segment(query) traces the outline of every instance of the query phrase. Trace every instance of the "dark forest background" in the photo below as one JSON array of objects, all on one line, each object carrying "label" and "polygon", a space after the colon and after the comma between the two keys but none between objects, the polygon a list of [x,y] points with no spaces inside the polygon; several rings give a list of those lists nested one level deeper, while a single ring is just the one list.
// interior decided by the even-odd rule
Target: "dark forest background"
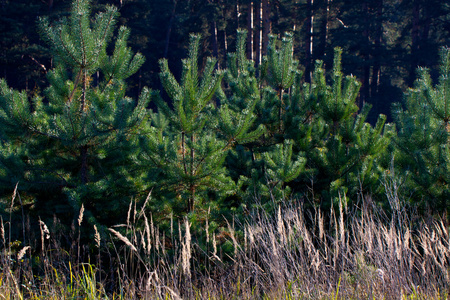
[{"label": "dark forest background", "polygon": [[[181,74],[180,57],[185,57],[190,33],[200,33],[202,37],[201,56],[216,56],[219,60],[219,67],[225,67],[226,53],[235,49],[236,29],[241,28],[248,29],[250,38],[247,47],[247,56],[258,64],[262,56],[266,54],[269,33],[280,34],[287,31],[294,32],[294,52],[301,65],[305,67],[305,81],[309,82],[314,60],[323,60],[327,69],[331,67],[334,47],[341,47],[343,51],[343,70],[345,74],[353,74],[361,81],[362,86],[359,98],[359,108],[366,102],[373,104],[369,119],[372,124],[380,113],[390,115],[391,104],[402,100],[403,91],[414,83],[417,66],[427,67],[438,72],[439,52],[441,46],[450,45],[450,5],[447,1],[429,0],[256,0],[132,0],[111,1],[97,0],[92,3],[94,11],[110,3],[120,8],[120,25],[125,25],[131,29],[130,45],[134,51],[140,51],[146,58],[146,62],[129,83],[130,93],[137,95],[143,86],[160,89],[158,59],[167,57],[174,74]],[[0,0],[0,76],[6,79],[11,87],[26,90],[31,94],[43,90],[46,84],[45,75],[52,66],[52,59],[45,43],[40,39],[36,23],[39,16],[47,16],[53,21],[69,14],[71,0]]]}]

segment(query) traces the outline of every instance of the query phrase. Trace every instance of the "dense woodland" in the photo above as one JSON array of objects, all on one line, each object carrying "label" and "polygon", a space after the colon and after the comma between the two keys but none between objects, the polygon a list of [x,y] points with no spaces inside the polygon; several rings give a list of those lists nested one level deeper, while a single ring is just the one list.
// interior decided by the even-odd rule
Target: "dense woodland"
[{"label": "dense woodland", "polygon": [[[377,204],[391,213],[410,205],[422,213],[445,214],[449,207],[449,87],[450,50],[442,46],[449,42],[450,5],[443,1],[137,1],[114,4],[58,1],[40,2],[2,1],[0,124],[1,151],[0,178],[1,193],[7,199],[17,182],[25,205],[35,217],[72,219],[82,206],[93,224],[111,225],[124,217],[130,201],[144,205],[164,227],[171,215],[180,219],[187,215],[195,222],[210,214],[222,225],[226,218],[244,216],[257,206],[273,212],[282,203],[300,201],[309,209],[330,209],[345,197],[347,204],[356,204],[362,195],[371,195]],[[390,203],[388,193],[402,194],[402,203]]]},{"label": "dense woodland", "polygon": [[210,298],[257,297],[337,298],[342,281],[342,296],[360,298],[447,297],[450,283],[448,226],[450,217],[450,49],[450,5],[444,1],[362,1],[312,0],[302,1],[140,0],[111,3],[85,0],[1,1],[0,159],[0,268],[1,294],[21,299],[46,297],[104,299],[156,298]]},{"label": "dense woodland", "polygon": [[[256,67],[267,52],[269,33],[281,35],[289,30],[294,35],[294,55],[305,69],[305,81],[309,83],[315,60],[323,60],[326,68],[331,69],[334,47],[343,48],[343,73],[355,75],[362,83],[359,104],[366,102],[373,104],[370,120],[373,125],[379,112],[389,116],[392,102],[401,102],[403,91],[414,83],[417,66],[432,68],[436,77],[439,47],[449,45],[450,33],[450,6],[446,1],[424,0],[405,0],[401,1],[381,0],[366,1],[316,0],[255,0],[162,0],[158,1],[130,0],[113,2],[93,1],[94,9],[100,9],[107,4],[118,6],[120,14],[119,24],[127,26],[132,32],[129,43],[133,50],[141,52],[147,60],[140,70],[129,80],[129,87],[136,96],[144,85],[160,90],[158,60],[163,57],[168,59],[175,74],[181,75],[180,58],[185,56],[189,41],[189,33],[198,33],[202,35],[200,55],[218,57],[218,67],[224,68],[226,64],[226,54],[235,50],[237,28],[247,29],[249,36],[247,43],[247,57],[254,59]],[[46,87],[45,75],[52,67],[52,56],[47,44],[40,39],[36,25],[37,17],[48,16],[52,21],[67,15],[70,9],[70,1],[65,0],[17,1],[2,0],[0,11],[0,67],[1,75],[13,87],[31,92],[42,90]]]}]

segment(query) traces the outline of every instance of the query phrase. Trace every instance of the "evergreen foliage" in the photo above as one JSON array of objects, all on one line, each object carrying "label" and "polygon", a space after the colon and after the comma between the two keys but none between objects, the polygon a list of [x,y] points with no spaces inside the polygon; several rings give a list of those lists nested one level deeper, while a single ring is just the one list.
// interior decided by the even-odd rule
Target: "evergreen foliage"
[{"label": "evergreen foliage", "polygon": [[[303,84],[297,62],[293,56],[293,43],[291,34],[287,34],[280,40],[272,35],[267,55],[258,69],[253,68],[253,63],[245,58],[245,31],[238,33],[237,52],[230,54],[229,70],[226,77],[236,103],[255,103],[256,125],[266,129],[264,135],[254,142],[232,153],[227,161],[230,171],[241,190],[241,197],[247,202],[254,202],[254,197],[269,199],[273,196],[277,199],[285,199],[294,192],[298,197],[306,197],[314,199],[326,207],[341,195],[350,194],[355,197],[359,193],[381,193],[380,177],[383,173],[386,149],[389,144],[390,132],[384,133],[385,116],[380,116],[374,128],[366,121],[371,105],[365,105],[359,113],[356,105],[360,84],[353,76],[344,77],[341,70],[341,49],[336,48],[333,70],[328,81],[321,61],[317,62],[311,84]],[[290,175],[282,174],[287,165],[290,169]],[[279,167],[273,167],[276,160]]]},{"label": "evergreen foliage", "polygon": [[[164,199],[163,204],[170,204],[168,208],[177,211],[193,212],[197,206],[216,205],[226,196],[235,193],[235,186],[224,165],[224,161],[230,149],[238,143],[250,141],[259,135],[260,130],[248,132],[255,119],[250,112],[233,110],[232,104],[224,103],[219,107],[215,106],[212,100],[214,95],[218,90],[222,82],[223,72],[215,68],[217,60],[213,58],[208,58],[203,71],[199,72],[198,61],[198,53],[200,36],[191,34],[191,39],[188,58],[183,60],[183,74],[179,83],[168,67],[168,62],[164,59],[160,61],[161,71],[160,75],[164,89],[172,101],[173,109],[159,98],[158,105],[158,113],[155,113],[156,120],[167,120],[164,124],[154,121],[149,135],[141,139],[141,145],[145,151],[144,158],[149,164],[150,168],[149,178],[152,187],[156,187],[159,191],[158,195]],[[226,101],[226,96],[222,95],[222,100]]]},{"label": "evergreen foliage", "polygon": [[[87,215],[94,222],[107,223],[125,213],[131,197],[141,200],[151,190],[151,196],[145,202],[159,220],[172,216],[179,218],[188,215],[193,224],[207,214],[221,219],[223,215],[248,212],[248,208],[262,204],[269,211],[282,201],[297,200],[327,209],[345,195],[345,199],[358,199],[358,195],[370,193],[379,201],[385,201],[382,180],[394,152],[396,166],[407,173],[405,191],[411,192],[423,207],[429,206],[436,211],[447,210],[450,119],[450,106],[447,95],[450,84],[450,50],[443,49],[440,83],[434,87],[428,70],[420,69],[415,88],[409,91],[405,111],[400,105],[396,106],[395,114],[399,132],[394,144],[389,143],[395,133],[392,126],[385,126],[386,116],[380,115],[373,126],[367,122],[371,106],[365,102],[360,108],[362,84],[353,76],[345,76],[341,63],[342,49],[335,48],[333,64],[327,72],[323,61],[317,61],[308,83],[304,82],[300,65],[295,55],[294,33],[285,33],[281,39],[271,34],[266,53],[258,64],[248,57],[247,31],[239,30],[236,36],[236,51],[228,54],[227,69],[221,70],[218,57],[202,59],[200,34],[191,34],[187,58],[181,61],[182,70],[180,79],[166,58],[159,60],[162,93],[152,92],[145,87],[137,99],[127,97],[127,81],[138,72],[145,58],[127,47],[131,31],[122,26],[115,32],[118,15],[117,8],[106,6],[104,11],[92,17],[90,1],[74,0],[70,15],[51,25],[47,18],[40,21],[40,32],[54,56],[55,66],[47,75],[49,85],[42,94],[37,93],[32,97],[25,91],[12,90],[4,80],[0,80],[0,188],[4,196],[19,180],[26,204],[34,205],[37,213],[54,212],[69,216],[83,204]],[[148,107],[151,94],[156,108],[153,112]],[[215,10],[215,22],[219,20],[220,12]],[[219,2],[211,2],[212,8]]]},{"label": "evergreen foliage", "polygon": [[314,116],[309,126],[317,127],[309,130],[313,132],[319,132],[322,137],[315,146],[314,150],[309,153],[312,166],[318,171],[312,179],[326,201],[347,193],[355,197],[359,193],[376,193],[379,186],[379,178],[383,171],[382,162],[385,151],[389,143],[389,132],[383,133],[386,117],[381,114],[374,128],[366,121],[370,108],[368,104],[364,105],[359,113],[356,103],[360,84],[353,76],[344,77],[341,70],[341,49],[336,48],[333,69],[331,76],[331,85],[327,84],[325,73],[320,62],[316,66],[312,82],[307,91],[308,99],[314,103]]},{"label": "evergreen foliage", "polygon": [[[285,187],[285,183],[291,181],[302,172],[305,162],[300,156],[291,161],[293,154],[292,143],[287,142],[284,146],[281,134],[285,108],[282,99],[284,90],[291,87],[293,78],[298,74],[297,67],[298,63],[292,58],[292,36],[287,34],[281,49],[278,49],[276,36],[272,36],[272,41],[269,47],[270,58],[265,58],[263,63],[258,68],[254,68],[254,62],[247,59],[245,45],[247,31],[238,31],[236,52],[229,54],[228,67],[226,74],[226,80],[230,87],[228,105],[233,107],[237,114],[246,115],[252,121],[247,123],[253,130],[250,135],[252,140],[239,140],[240,145],[233,150],[227,160],[227,166],[239,188],[238,197],[244,206],[253,205],[256,199],[263,203],[272,198],[280,199],[289,195],[291,190]],[[277,170],[275,166],[278,162],[284,164],[284,169]]]},{"label": "evergreen foliage", "polygon": [[449,175],[450,151],[449,153],[450,133],[450,49],[444,47],[441,51],[441,62],[439,83],[434,86],[428,69],[418,68],[418,76],[414,88],[410,89],[406,95],[405,109],[398,103],[394,108],[394,113],[398,130],[398,136],[395,140],[396,150],[395,161],[400,170],[406,170],[407,180],[404,188],[406,193],[412,193],[412,199],[417,201],[423,209],[428,208],[435,212],[448,212],[449,186],[450,179]]},{"label": "evergreen foliage", "polygon": [[[71,205],[77,211],[83,202],[91,216],[105,221],[120,213],[127,202],[126,196],[136,191],[134,187],[137,183],[131,174],[134,171],[129,159],[135,148],[135,139],[147,114],[146,109],[150,93],[146,88],[139,98],[135,100],[127,97],[125,79],[137,71],[144,61],[142,55],[133,53],[127,46],[128,29],[121,27],[118,32],[112,54],[108,56],[108,46],[112,38],[118,13],[116,8],[108,6],[104,12],[98,13],[92,22],[89,1],[78,0],[73,2],[72,11],[70,17],[62,19],[60,23],[52,26],[44,18],[41,22],[41,29],[43,37],[48,43],[56,59],[56,67],[48,73],[49,86],[45,91],[45,97],[36,96],[30,102],[25,92],[19,92],[10,90],[3,79],[1,83],[0,106],[2,146],[25,155],[14,155],[16,161],[8,167],[14,179],[21,181],[20,187],[31,192],[38,190],[45,190],[45,196],[36,203],[39,210],[48,205],[54,205],[54,200],[67,214],[67,196]],[[13,170],[11,166],[22,166]],[[5,156],[3,152],[2,163]]]}]

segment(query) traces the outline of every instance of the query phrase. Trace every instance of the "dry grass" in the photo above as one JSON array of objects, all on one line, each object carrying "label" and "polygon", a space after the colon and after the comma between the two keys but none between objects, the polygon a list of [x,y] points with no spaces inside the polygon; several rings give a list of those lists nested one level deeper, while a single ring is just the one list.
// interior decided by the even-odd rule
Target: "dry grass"
[{"label": "dry grass", "polygon": [[[131,202],[126,223],[100,233],[96,226],[92,237],[94,248],[99,252],[90,264],[79,263],[80,244],[74,251],[65,252],[53,240],[57,236],[40,220],[41,245],[21,245],[15,251],[6,231],[11,225],[1,221],[0,228],[2,247],[0,261],[0,299],[270,299],[447,299],[450,285],[450,242],[448,228],[441,219],[415,220],[399,208],[389,220],[366,198],[359,207],[347,208],[343,198],[335,210],[327,212],[318,210],[306,215],[301,205],[278,208],[274,217],[263,211],[254,211],[243,225],[231,220],[220,231],[211,232],[208,217],[204,221],[204,234],[193,231],[187,218],[178,223],[171,218],[170,232],[162,232],[144,211],[136,212],[136,205]],[[81,210],[77,224],[81,226],[83,214]]]}]

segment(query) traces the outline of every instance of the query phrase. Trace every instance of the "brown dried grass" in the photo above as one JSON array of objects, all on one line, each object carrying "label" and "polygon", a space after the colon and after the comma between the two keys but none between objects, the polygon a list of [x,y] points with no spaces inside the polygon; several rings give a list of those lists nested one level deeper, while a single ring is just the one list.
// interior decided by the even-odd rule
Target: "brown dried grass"
[{"label": "brown dried grass", "polygon": [[[149,219],[143,209],[138,214],[135,207],[130,206],[126,225],[108,229],[112,234],[116,253],[109,255],[109,265],[112,270],[101,270],[100,251],[104,259],[109,250],[103,246],[106,236],[94,226],[94,242],[98,252],[94,278],[97,294],[122,299],[281,299],[402,299],[447,299],[450,285],[450,244],[448,228],[440,218],[423,220],[415,219],[400,209],[389,219],[369,198],[361,199],[358,207],[345,208],[346,199],[342,196],[336,209],[306,213],[301,205],[279,206],[273,216],[262,210],[252,212],[243,223],[223,221],[226,225],[214,231],[210,229],[209,211],[202,227],[206,232],[197,231],[187,218],[177,224],[171,220],[167,235],[156,226],[151,215]],[[23,277],[31,282],[29,298],[40,293],[53,298],[86,295],[82,284],[84,267],[70,268],[66,261],[77,262],[80,258],[56,261],[64,256],[61,249],[49,249],[49,229],[43,221],[39,222],[43,247],[41,251],[47,258],[44,276],[41,282],[32,281],[33,273],[29,266],[31,257],[38,249],[33,245],[23,245],[15,254],[21,264],[11,267],[8,248],[4,247],[1,253],[1,267],[7,271],[0,276],[0,295],[17,295],[17,288],[25,296],[25,289],[19,283]],[[79,281],[78,290],[69,295],[68,289],[63,287],[71,280]],[[1,239],[6,239],[8,234],[2,233]],[[111,286],[108,292],[102,287]],[[79,217],[78,224],[83,222]]]}]

